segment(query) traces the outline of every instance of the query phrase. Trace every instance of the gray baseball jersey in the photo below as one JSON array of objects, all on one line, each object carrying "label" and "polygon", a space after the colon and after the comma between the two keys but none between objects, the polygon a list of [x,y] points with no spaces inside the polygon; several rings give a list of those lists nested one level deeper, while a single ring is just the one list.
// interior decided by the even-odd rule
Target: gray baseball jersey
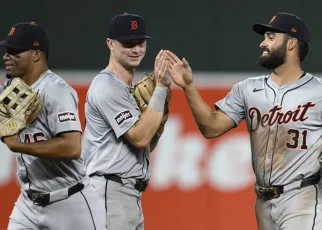
[{"label": "gray baseball jersey", "polygon": [[[319,173],[320,167],[319,161],[322,149],[322,81],[307,73],[293,83],[280,86],[273,82],[270,76],[262,76],[248,79],[235,85],[226,97],[216,103],[214,107],[219,108],[229,116],[237,125],[245,118],[250,137],[253,169],[256,176],[256,181],[260,186],[267,187],[273,185],[285,185]],[[317,186],[311,186],[304,189],[296,189],[279,198],[265,202],[259,199],[256,203],[257,220],[259,225],[259,229],[280,229],[286,226],[291,227],[286,229],[310,229],[320,223],[322,218],[321,193]],[[307,201],[310,196],[312,201]]]},{"label": "gray baseball jersey", "polygon": [[97,175],[112,174],[116,174],[123,178],[134,178],[147,180],[150,178],[149,165],[149,155],[150,149],[140,149],[136,148],[130,143],[126,139],[123,135],[133,126],[138,119],[141,113],[133,97],[129,92],[130,86],[125,84],[116,74],[108,70],[103,70],[93,80],[88,91],[85,107],[86,125],[84,133],[82,153],[87,167],[87,174],[97,173]]},{"label": "gray baseball jersey", "polygon": [[[76,91],[71,87],[59,76],[48,70],[31,86],[34,90],[39,92],[40,96],[44,103],[44,107],[36,120],[20,133],[19,138],[21,142],[35,142],[53,138],[60,133],[68,131],[81,131],[81,127],[78,115],[78,99]],[[74,160],[55,160],[32,156],[21,153],[17,153],[18,170],[17,174],[22,187],[25,189],[31,189],[44,192],[48,192],[57,190],[68,187],[75,184],[83,178],[85,174],[85,168],[82,159]]]},{"label": "gray baseball jersey", "polygon": [[236,84],[226,98],[215,104],[238,124],[245,118],[251,139],[252,161],[257,183],[262,186],[277,185],[287,184],[296,180],[316,174],[320,170],[320,165],[318,159],[321,153],[322,135],[322,81],[308,73],[294,83],[284,85],[280,87],[268,76],[250,78],[240,83]]},{"label": "gray baseball jersey", "polygon": [[[68,160],[48,159],[41,157],[35,157],[21,153],[17,153],[18,169],[18,177],[23,188],[11,214],[8,229],[12,230],[25,229],[104,229],[105,223],[105,219],[101,218],[101,213],[105,213],[104,206],[104,199],[97,196],[94,188],[89,182],[82,159],[74,160]],[[40,96],[44,103],[44,107],[36,120],[25,129],[19,136],[20,142],[35,142],[50,139],[55,137],[59,134],[64,132],[75,131],[81,132],[81,127],[78,115],[78,97],[76,91],[71,87],[59,76],[48,70],[31,86],[34,90],[39,92]],[[32,200],[28,198],[27,191],[30,189],[43,192],[50,193],[50,199],[60,196],[59,201],[52,202],[48,205],[42,206],[35,205]],[[70,187],[78,183],[82,182],[84,187],[81,191],[71,195],[67,195]]]}]

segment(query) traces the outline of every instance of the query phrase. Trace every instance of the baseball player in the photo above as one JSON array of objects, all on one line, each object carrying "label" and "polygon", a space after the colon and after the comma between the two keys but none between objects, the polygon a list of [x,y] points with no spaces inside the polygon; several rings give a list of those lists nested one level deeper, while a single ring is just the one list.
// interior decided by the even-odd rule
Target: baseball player
[{"label": "baseball player", "polygon": [[106,42],[110,50],[110,57],[108,66],[97,75],[93,80],[88,91],[85,107],[86,123],[84,133],[82,153],[87,167],[87,173],[91,178],[91,182],[97,189],[97,194],[105,200],[104,204],[105,212],[101,214],[106,218],[106,229],[111,230],[140,230],[144,229],[144,222],[141,201],[142,192],[146,189],[150,178],[149,163],[150,159],[149,154],[156,142],[155,135],[160,125],[163,114],[167,92],[172,80],[166,75],[167,65],[165,52],[161,50],[156,58],[155,67],[155,72],[157,76],[157,85],[146,110],[142,114],[130,91],[135,71],[146,54],[146,39],[152,38],[147,35],[145,19],[135,14],[121,14],[112,18],[109,23],[109,37]]},{"label": "baseball player", "polygon": [[5,87],[9,85],[12,78],[19,77],[25,81],[33,90],[38,92],[44,104],[43,108],[37,119],[19,134],[7,137],[3,140],[11,151],[16,152],[18,168],[17,175],[21,185],[21,192],[10,217],[8,229],[12,230],[23,229],[69,229],[82,229],[86,230],[95,229],[103,229],[105,225],[101,225],[99,219],[95,219],[94,212],[103,212],[96,203],[103,202],[92,195],[95,190],[89,183],[89,179],[85,174],[85,165],[80,157],[81,149],[81,127],[78,115],[78,99],[76,91],[72,88],[59,76],[48,69],[47,62],[50,44],[48,35],[42,27],[33,23],[18,23],[12,27],[6,40],[0,42],[0,46],[5,46],[6,52],[3,58],[5,63],[8,80],[5,83]]},{"label": "baseball player", "polygon": [[181,60],[171,52],[167,50],[170,66],[170,72],[174,82],[183,88],[186,97],[199,129],[205,138],[215,138],[220,136],[237,126],[245,118],[250,137],[252,156],[252,163],[256,178],[255,190],[257,195],[256,204],[256,216],[259,230],[295,230],[322,229],[322,198],[321,190],[318,186],[320,179],[319,171],[322,146],[322,83],[320,79],[302,70],[301,65],[308,52],[309,40],[309,30],[307,24],[297,16],[286,13],[277,13],[268,24],[257,24],[253,26],[254,31],[264,36],[263,41],[259,44],[262,51],[259,64],[272,71],[270,75],[250,78],[234,85],[232,89],[226,97],[215,104],[216,112],[212,110],[202,99],[193,83],[192,71],[186,59]]}]

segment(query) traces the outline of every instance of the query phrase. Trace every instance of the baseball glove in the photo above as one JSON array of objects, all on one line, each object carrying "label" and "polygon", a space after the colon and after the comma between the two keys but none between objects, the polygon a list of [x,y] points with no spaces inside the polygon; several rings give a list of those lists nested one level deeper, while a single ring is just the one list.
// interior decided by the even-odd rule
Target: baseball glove
[{"label": "baseball glove", "polygon": [[43,107],[43,102],[42,102],[38,93],[33,91],[33,89],[27,85],[24,81],[19,78],[14,78],[8,88],[7,86],[0,95],[0,138],[17,134],[27,127],[38,115]]},{"label": "baseball glove", "polygon": [[[144,112],[147,107],[152,96],[157,83],[155,74],[153,72],[145,75],[148,75],[146,76],[141,80],[137,83],[132,86],[130,90],[130,92],[133,96],[141,112]],[[170,103],[171,99],[171,94],[170,87],[167,94],[167,96],[164,111],[164,113],[159,130],[163,130],[165,124],[168,118],[169,108]]]}]

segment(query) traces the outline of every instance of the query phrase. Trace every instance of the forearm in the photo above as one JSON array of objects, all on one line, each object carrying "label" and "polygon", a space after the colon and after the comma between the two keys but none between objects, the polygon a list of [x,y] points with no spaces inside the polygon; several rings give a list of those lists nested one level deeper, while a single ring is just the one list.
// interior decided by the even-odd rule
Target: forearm
[{"label": "forearm", "polygon": [[143,145],[142,147],[143,147],[149,143],[155,134],[161,124],[163,113],[160,112],[150,107],[148,107],[142,114],[140,118],[136,123],[131,129],[129,134],[135,143],[140,146]]},{"label": "forearm", "polygon": [[127,134],[127,138],[136,146],[140,148],[144,148],[147,147],[160,126],[163,117],[164,107],[168,89],[163,87],[157,87],[155,90],[147,108],[145,110],[141,115],[140,118],[133,127],[129,130]]},{"label": "forearm", "polygon": [[201,132],[203,133],[212,126],[214,125],[212,119],[213,121],[213,111],[209,105],[204,101],[193,83],[192,83],[184,88],[184,92],[194,118]]},{"label": "forearm", "polygon": [[61,159],[74,159],[79,158],[80,154],[80,147],[78,147],[74,144],[72,144],[65,140],[61,137],[56,137],[51,139],[38,142],[28,143],[19,142],[10,148],[13,152],[19,152],[30,155],[38,157],[50,158]]}]

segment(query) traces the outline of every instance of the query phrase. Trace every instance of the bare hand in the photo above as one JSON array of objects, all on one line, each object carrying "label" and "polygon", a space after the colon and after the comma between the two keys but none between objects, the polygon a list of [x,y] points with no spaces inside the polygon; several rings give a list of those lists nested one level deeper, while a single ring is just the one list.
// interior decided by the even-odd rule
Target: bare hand
[{"label": "bare hand", "polygon": [[154,66],[155,72],[157,79],[157,84],[161,84],[162,86],[169,87],[171,84],[171,79],[168,74],[168,67],[169,63],[167,60],[167,56],[165,51],[163,50],[161,50],[158,54],[155,60],[155,68]]},{"label": "bare hand", "polygon": [[184,88],[189,85],[193,82],[192,71],[192,70],[189,64],[184,57],[181,61],[174,53],[168,50],[166,52],[169,65],[169,66],[168,70],[175,84],[183,88]]},{"label": "bare hand", "polygon": [[3,140],[9,149],[13,151],[14,148],[15,150],[15,147],[18,142],[18,134],[10,136],[8,136],[3,138]]}]

